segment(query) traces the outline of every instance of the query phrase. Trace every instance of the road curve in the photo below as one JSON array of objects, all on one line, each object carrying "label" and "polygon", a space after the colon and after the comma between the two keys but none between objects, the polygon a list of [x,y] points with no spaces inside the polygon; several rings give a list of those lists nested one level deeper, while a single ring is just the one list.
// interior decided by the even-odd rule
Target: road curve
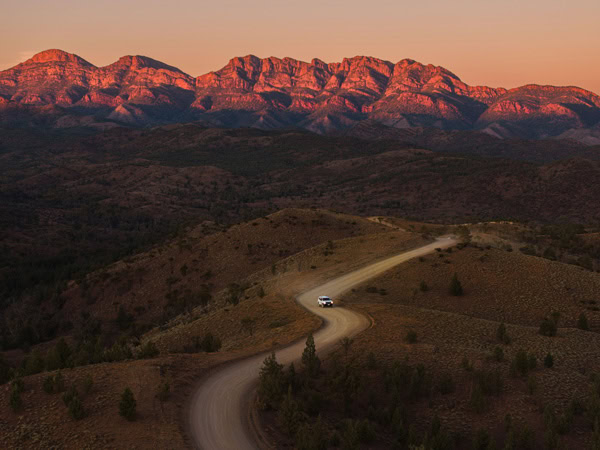
[{"label": "road curve", "polygon": [[[209,375],[201,384],[193,395],[190,411],[189,423],[194,446],[204,450],[236,450],[255,449],[257,446],[248,428],[247,418],[252,390],[256,386],[259,370],[267,353],[264,353],[229,364]],[[353,336],[367,328],[370,323],[367,318],[351,310],[339,307],[328,309],[318,308],[316,299],[320,295],[327,295],[335,298],[352,287],[378,275],[403,262],[432,252],[437,248],[446,248],[457,244],[453,237],[444,237],[430,244],[377,262],[332,280],[301,294],[297,299],[302,306],[323,319],[324,324],[314,335],[315,343],[319,352],[330,349],[346,336]],[[276,352],[278,361],[286,365],[299,359],[305,346],[304,341],[299,341]]]}]

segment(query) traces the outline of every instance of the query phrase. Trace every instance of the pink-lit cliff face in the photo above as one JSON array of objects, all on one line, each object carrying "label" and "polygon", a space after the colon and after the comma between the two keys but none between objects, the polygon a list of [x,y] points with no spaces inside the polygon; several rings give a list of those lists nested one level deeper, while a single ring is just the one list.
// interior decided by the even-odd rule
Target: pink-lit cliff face
[{"label": "pink-lit cliff face", "polygon": [[[373,55],[392,62],[410,57],[425,63],[430,62],[452,68],[467,84],[501,86],[509,89],[531,83],[578,86],[600,93],[600,34],[597,26],[600,4],[597,0],[530,0],[526,1],[506,0],[500,4],[475,0],[420,2],[337,0],[290,2],[271,0],[206,2],[194,0],[177,0],[176,6],[156,0],[140,0],[95,2],[22,0],[18,2],[5,2],[2,10],[5,20],[0,31],[0,70],[9,68],[46,48],[64,48],[85,56],[99,66],[109,64],[122,54],[146,54],[171,63],[189,74],[199,75],[223,66],[231,55],[288,56],[307,61],[316,57],[325,61],[341,61],[343,57],[356,54]],[[319,83],[319,72],[314,73],[306,79],[306,83]]]},{"label": "pink-lit cliff face", "polygon": [[572,129],[593,127],[600,121],[600,96],[580,88],[529,85],[509,90],[484,86],[470,86],[445,68],[404,59],[395,64],[378,58],[358,56],[330,64],[314,58],[310,63],[288,58],[261,58],[251,55],[233,58],[221,69],[195,78],[172,66],[144,56],[126,56],[104,67],[98,67],[76,55],[54,49],[42,52],[8,70],[0,72],[0,111],[12,108],[61,107],[66,115],[72,106],[75,114],[91,113],[100,118],[141,125],[172,121],[205,120],[218,125],[275,128],[283,126],[299,126],[318,132],[340,131],[366,118],[397,127],[416,126],[434,126],[460,129],[493,127],[493,134],[505,133],[506,124],[526,127],[533,136],[555,135]]}]

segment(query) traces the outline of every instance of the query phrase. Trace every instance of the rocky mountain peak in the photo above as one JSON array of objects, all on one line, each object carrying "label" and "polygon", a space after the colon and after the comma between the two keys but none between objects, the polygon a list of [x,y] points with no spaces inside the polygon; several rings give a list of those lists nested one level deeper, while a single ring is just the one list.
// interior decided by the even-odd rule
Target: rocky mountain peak
[{"label": "rocky mountain peak", "polygon": [[36,54],[31,58],[25,62],[25,64],[32,63],[62,62],[70,63],[87,66],[93,67],[93,65],[82,58],[74,54],[68,53],[64,51],[57,49],[49,49]]}]

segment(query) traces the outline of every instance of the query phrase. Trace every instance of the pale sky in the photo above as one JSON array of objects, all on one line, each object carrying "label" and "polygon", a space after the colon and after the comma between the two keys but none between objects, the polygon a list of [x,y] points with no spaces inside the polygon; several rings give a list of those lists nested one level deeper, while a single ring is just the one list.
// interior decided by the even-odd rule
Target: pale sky
[{"label": "pale sky", "polygon": [[78,55],[98,66],[110,64],[126,54],[139,54],[149,56],[179,68],[190,75],[197,76],[222,67],[233,57],[247,55],[289,57],[308,61],[316,57],[328,62],[339,62],[345,57],[368,55],[396,62],[405,58],[443,66],[456,74],[468,84],[510,88],[529,83],[580,86],[600,94],[600,0],[409,0],[212,0],[172,0],[168,1],[150,0],[6,0],[2,8],[3,22],[0,31],[0,70],[8,68],[45,49],[58,48]]}]

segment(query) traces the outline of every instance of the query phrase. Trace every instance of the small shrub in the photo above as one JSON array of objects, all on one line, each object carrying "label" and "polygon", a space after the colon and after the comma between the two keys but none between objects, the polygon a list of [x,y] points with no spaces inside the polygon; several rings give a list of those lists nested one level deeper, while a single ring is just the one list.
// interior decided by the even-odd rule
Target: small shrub
[{"label": "small shrub", "polygon": [[477,414],[481,414],[486,410],[488,405],[487,400],[480,385],[478,383],[472,391],[469,403],[471,407]]},{"label": "small shrub", "polygon": [[378,293],[378,288],[373,286],[369,286],[366,288],[366,292],[369,293]]},{"label": "small shrub", "polygon": [[22,400],[20,395],[20,391],[14,385],[11,387],[11,391],[9,399],[9,404],[12,410],[15,412],[19,411],[22,407]]},{"label": "small shrub", "polygon": [[451,393],[455,391],[455,385],[454,381],[452,377],[449,373],[446,373],[441,376],[439,383],[439,390],[442,395],[446,395]]},{"label": "small shrub", "polygon": [[200,344],[201,349],[206,352],[218,352],[221,347],[221,343],[220,339],[214,336],[210,333],[207,333],[202,340]]},{"label": "small shrub", "polygon": [[371,423],[368,419],[365,419],[357,424],[357,432],[359,441],[364,444],[369,444],[375,441],[376,435],[375,431]]},{"label": "small shrub", "polygon": [[166,401],[168,398],[170,394],[170,386],[168,382],[164,381],[159,384],[157,391],[156,397],[162,402]]},{"label": "small shrub", "polygon": [[83,383],[83,393],[87,396],[90,392],[93,386],[93,379],[91,375],[87,375]]},{"label": "small shrub", "polygon": [[65,383],[64,378],[60,370],[54,377],[53,383],[54,381],[54,392],[58,392],[56,393],[63,392],[65,389]]},{"label": "small shrub", "polygon": [[461,296],[465,293],[464,292],[462,285],[456,273],[455,273],[451,281],[449,291],[451,295],[456,296]]},{"label": "small shrub", "polygon": [[119,414],[123,417],[130,421],[134,421],[136,414],[136,402],[135,398],[131,389],[127,387],[122,394],[121,399],[119,403]]},{"label": "small shrub", "polygon": [[549,353],[545,356],[544,361],[544,366],[547,368],[552,368],[554,364],[554,360],[552,354]]},{"label": "small shrub", "polygon": [[499,346],[496,346],[494,350],[493,357],[497,362],[502,362],[504,359],[504,353],[503,349]]},{"label": "small shrub", "polygon": [[68,406],[73,398],[78,396],[78,393],[76,388],[75,385],[73,385],[63,394],[62,399],[66,407],[67,406]]},{"label": "small shrub", "polygon": [[472,364],[466,356],[462,359],[461,363],[461,367],[466,371],[470,372],[474,369]]},{"label": "small shrub", "polygon": [[408,331],[405,339],[407,343],[412,344],[416,343],[417,341],[417,333],[413,330],[409,330],[411,331]]},{"label": "small shrub", "polygon": [[537,382],[536,378],[532,375],[529,375],[527,379],[527,388],[529,395],[534,395],[537,390]]},{"label": "small shrub", "polygon": [[498,341],[505,345],[506,345],[510,344],[511,340],[509,335],[508,335],[506,327],[504,323],[501,323],[498,328],[496,333],[496,337]]},{"label": "small shrub", "polygon": [[552,337],[556,336],[557,332],[557,324],[552,320],[548,318],[545,318],[540,325],[539,331],[539,335],[540,334],[544,336]]},{"label": "small shrub", "polygon": [[586,314],[583,311],[578,318],[577,327],[580,329],[585,331],[589,331],[589,326]]},{"label": "small shrub", "polygon": [[421,281],[420,286],[420,287],[421,292],[427,292],[429,290],[429,286],[428,285],[425,281]]},{"label": "small shrub", "polygon": [[18,391],[19,394],[23,392],[24,390],[24,383],[23,379],[19,376],[17,376],[11,383],[11,389],[14,390]]},{"label": "small shrub", "polygon": [[54,391],[54,379],[52,376],[48,376],[44,379],[43,386],[43,390],[48,394],[52,394]]},{"label": "small shrub", "polygon": [[519,374],[524,375],[527,373],[529,368],[528,361],[527,353],[523,350],[521,348],[516,354],[514,358],[515,365],[519,373]]},{"label": "small shrub", "polygon": [[138,359],[148,359],[153,358],[159,355],[159,351],[154,342],[150,341],[147,341],[146,343],[141,346],[137,356]]},{"label": "small shrub", "polygon": [[76,420],[82,420],[86,415],[83,405],[79,397],[79,395],[75,395],[71,400],[68,405],[68,410],[71,417]]}]

